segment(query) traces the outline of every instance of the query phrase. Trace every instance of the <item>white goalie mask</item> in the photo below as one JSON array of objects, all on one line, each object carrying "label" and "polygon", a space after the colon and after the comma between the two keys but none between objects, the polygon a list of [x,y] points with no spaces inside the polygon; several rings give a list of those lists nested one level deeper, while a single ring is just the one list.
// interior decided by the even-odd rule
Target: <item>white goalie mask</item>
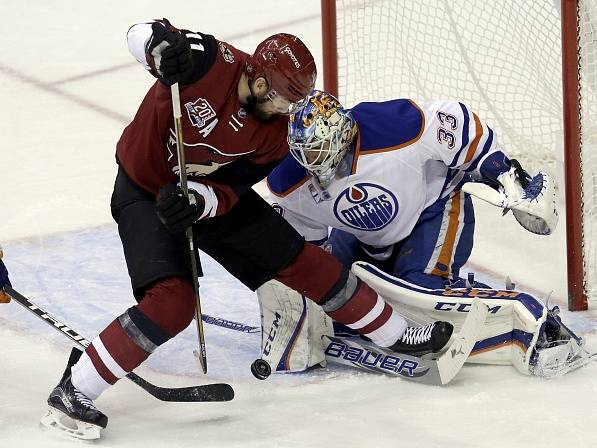
[{"label": "white goalie mask", "polygon": [[356,130],[356,125],[350,114],[346,111],[335,97],[323,91],[313,90],[305,99],[301,100],[290,117],[288,135],[288,142],[292,156],[315,177],[323,188],[327,187],[333,178],[339,164],[352,143]]}]

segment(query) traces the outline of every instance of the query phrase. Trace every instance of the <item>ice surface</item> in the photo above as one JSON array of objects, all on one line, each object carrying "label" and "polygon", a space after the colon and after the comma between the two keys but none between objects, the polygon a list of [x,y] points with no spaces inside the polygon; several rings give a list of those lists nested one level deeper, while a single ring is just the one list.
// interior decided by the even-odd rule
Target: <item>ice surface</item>
[{"label": "ice surface", "polygon": [[[109,200],[115,172],[114,144],[152,81],[128,54],[124,35],[131,23],[167,16],[173,23],[211,33],[249,52],[265,36],[281,31],[296,33],[310,46],[321,68],[319,1],[296,2],[291,0],[240,2],[230,0],[95,2],[2,0],[0,80],[2,145],[0,152],[0,238],[15,289],[90,339],[108,323],[134,303],[115,225],[109,214]],[[363,447],[546,447],[557,446],[592,447],[596,445],[597,368],[594,364],[555,381],[521,376],[512,367],[466,366],[449,387],[437,388],[332,367],[307,374],[273,376],[262,382],[252,378],[248,367],[259,351],[259,336],[205,325],[210,374],[202,375],[191,352],[197,344],[193,326],[159,349],[137,373],[158,385],[175,386],[218,381],[230,382],[238,393],[233,403],[181,404],[158,402],[129,381],[121,381],[96,401],[111,420],[99,444],[106,447]],[[71,342],[13,302],[0,307],[0,444],[4,448],[27,446],[62,447],[74,444],[37,429],[48,393],[61,376]],[[531,236],[509,216],[502,218],[498,210],[479,204],[476,245],[469,267],[480,279],[500,285],[509,274],[519,287],[545,297],[553,290],[553,302],[565,309],[564,226],[552,237]],[[260,324],[255,296],[204,255],[205,278],[201,282],[202,306],[207,314],[253,325]],[[565,320],[593,346],[597,346],[597,320],[595,311],[563,314]]]}]

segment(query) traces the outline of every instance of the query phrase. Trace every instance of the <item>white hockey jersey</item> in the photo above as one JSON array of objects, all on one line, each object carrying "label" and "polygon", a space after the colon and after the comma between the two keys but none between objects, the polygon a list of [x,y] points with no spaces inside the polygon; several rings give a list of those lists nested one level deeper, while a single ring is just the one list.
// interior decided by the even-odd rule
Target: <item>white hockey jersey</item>
[{"label": "white hockey jersey", "polygon": [[496,145],[493,131],[462,103],[450,101],[416,102],[405,98],[379,103],[360,103],[349,111],[359,127],[356,142],[347,154],[327,190],[323,191],[302,166],[289,155],[268,177],[268,185],[283,215],[307,240],[321,244],[327,237],[329,227],[345,230],[367,245],[377,248],[386,247],[408,237],[424,209],[452,192],[465,176],[494,179],[509,168],[508,158]]}]

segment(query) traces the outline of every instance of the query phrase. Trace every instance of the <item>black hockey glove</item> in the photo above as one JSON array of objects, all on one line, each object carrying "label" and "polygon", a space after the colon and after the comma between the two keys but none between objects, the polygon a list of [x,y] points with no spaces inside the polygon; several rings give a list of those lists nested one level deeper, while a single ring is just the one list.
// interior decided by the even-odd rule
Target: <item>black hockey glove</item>
[{"label": "black hockey glove", "polygon": [[193,70],[193,62],[190,45],[187,38],[184,33],[172,26],[167,19],[152,24],[153,33],[146,52],[146,58],[151,68],[151,73],[169,86],[177,82],[183,84],[191,77]]},{"label": "black hockey glove", "polygon": [[176,184],[168,184],[159,190],[157,202],[157,214],[160,220],[171,232],[176,233],[184,232],[186,229],[200,219],[205,209],[205,201],[203,197],[193,190],[189,190],[189,197],[185,196],[180,186]]}]

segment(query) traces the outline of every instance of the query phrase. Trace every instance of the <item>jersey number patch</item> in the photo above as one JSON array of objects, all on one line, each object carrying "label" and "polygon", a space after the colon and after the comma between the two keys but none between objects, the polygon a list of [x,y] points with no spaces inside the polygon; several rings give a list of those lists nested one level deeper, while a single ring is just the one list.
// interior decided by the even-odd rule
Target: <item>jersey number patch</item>
[{"label": "jersey number patch", "polygon": [[457,129],[458,123],[456,117],[450,114],[441,111],[437,111],[437,118],[441,124],[437,131],[437,139],[440,144],[447,144],[449,149],[453,149],[455,145],[455,135],[451,130]]}]

